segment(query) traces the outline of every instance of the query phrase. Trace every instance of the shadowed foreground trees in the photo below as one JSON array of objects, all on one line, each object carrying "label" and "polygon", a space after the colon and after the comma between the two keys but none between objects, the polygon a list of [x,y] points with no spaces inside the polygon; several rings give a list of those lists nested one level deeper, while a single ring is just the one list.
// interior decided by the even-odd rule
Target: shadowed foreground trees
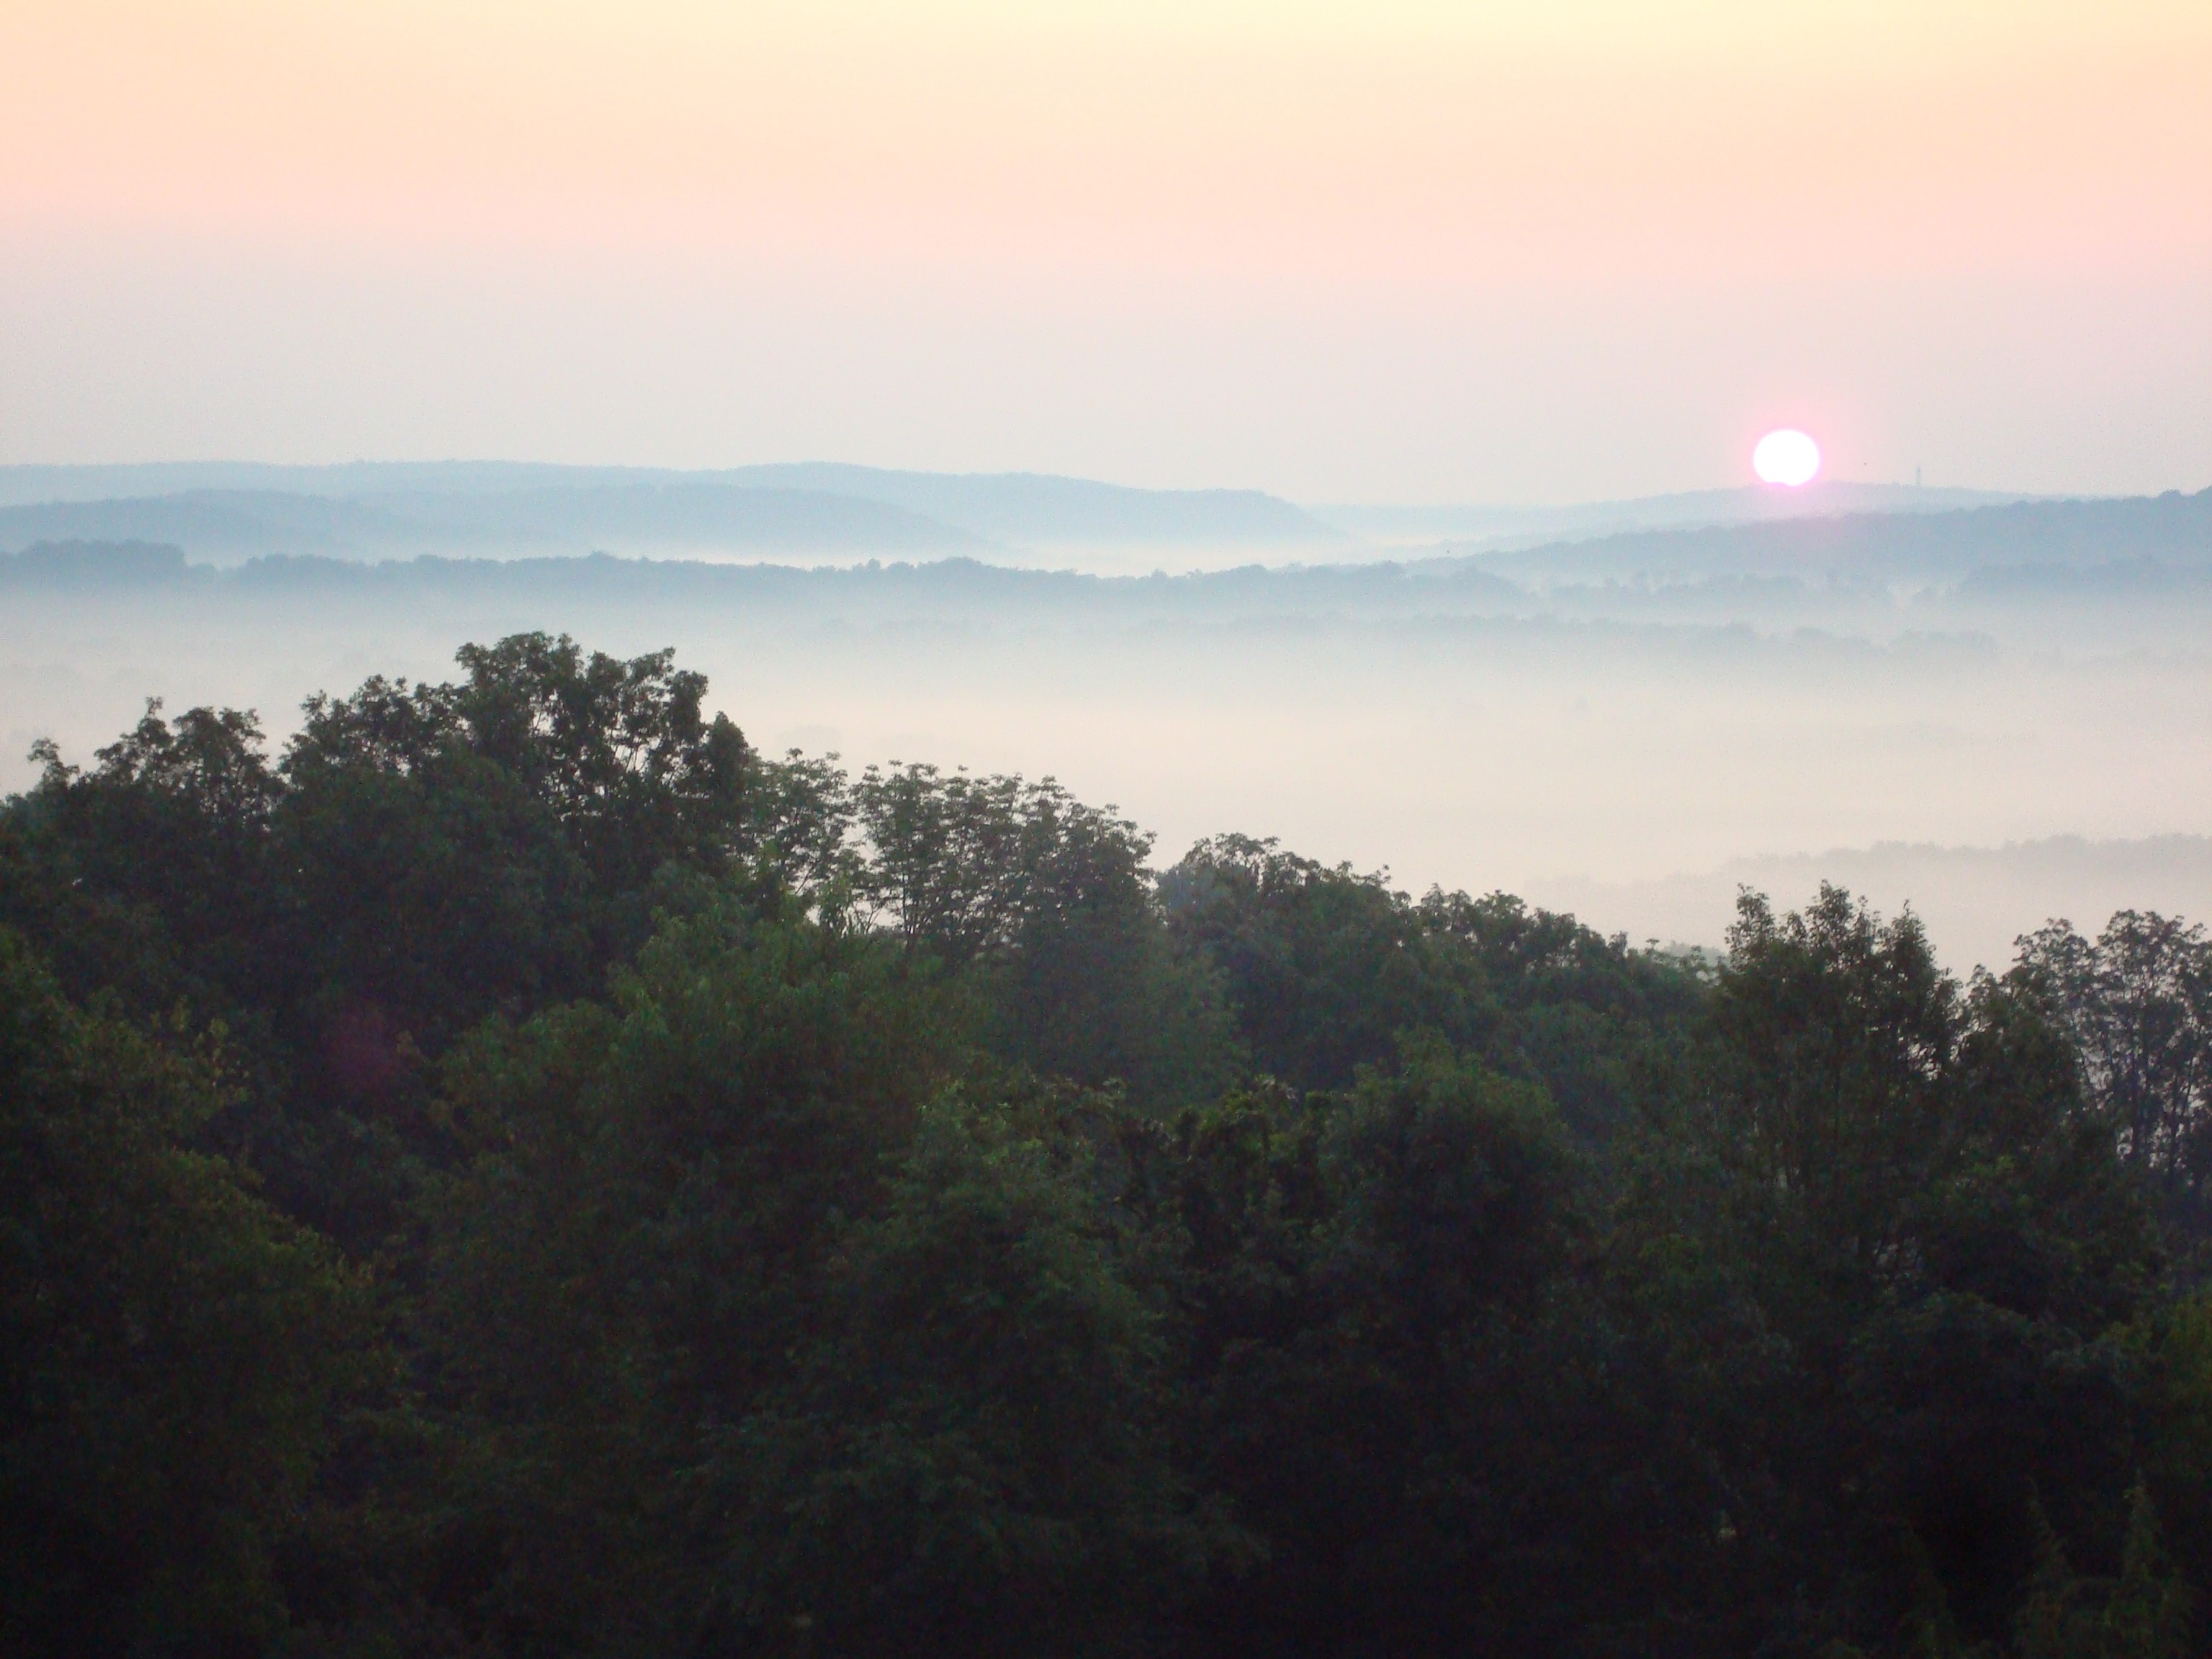
[{"label": "shadowed foreground trees", "polygon": [[2082,939],[2067,922],[2056,922],[2022,940],[2021,965],[2049,997],[2077,1048],[2087,1099],[2106,1121],[2124,1158],[2142,1176],[2191,1249],[2212,1245],[2212,942],[2203,928],[2153,914],[2127,911],[2116,915],[2096,941]]},{"label": "shadowed foreground trees", "polygon": [[2204,1651],[2212,1573],[2212,1304],[2201,1287],[2205,944],[2184,923],[2124,914],[2094,944],[2055,923],[2004,976],[1948,977],[1909,917],[1885,922],[1832,889],[1796,914],[1747,896],[1718,970],[1638,951],[1502,895],[1406,894],[1243,836],[1212,838],[1156,876],[1149,836],[1052,782],[756,755],[665,653],[623,662],[536,635],[462,653],[462,680],[319,698],[273,759],[251,714],[158,709],[82,772],[47,747],[42,781],[0,810],[0,1621],[9,1651],[309,1656],[1124,1655],[2007,1656],[2106,1659]]},{"label": "shadowed foreground trees", "polygon": [[190,1146],[220,1101],[222,1062],[209,1042],[71,1009],[15,933],[0,928],[0,1634],[11,1652],[258,1651],[284,1628],[279,1559],[332,1440],[334,1417],[370,1379],[374,1331],[364,1279],[328,1243],[263,1205],[235,1168]]}]

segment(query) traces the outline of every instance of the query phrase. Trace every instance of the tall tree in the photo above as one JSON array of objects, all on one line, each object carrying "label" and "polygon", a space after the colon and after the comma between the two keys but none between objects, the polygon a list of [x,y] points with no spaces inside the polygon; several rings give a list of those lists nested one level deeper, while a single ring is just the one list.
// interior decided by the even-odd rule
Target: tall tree
[{"label": "tall tree", "polygon": [[2108,1121],[2124,1159],[2156,1193],[2187,1248],[2212,1246],[2212,941],[2203,928],[2150,912],[2118,912],[2094,942],[2083,938],[2064,921],[2055,922],[2021,940],[2021,964],[2051,998],[2079,1052],[2089,1105]]},{"label": "tall tree", "polygon": [[1768,1558],[1770,1577],[1835,1635],[1877,1639],[1914,1604],[1920,1550],[1969,1642],[2003,1631],[2033,1552],[2023,1482],[2035,1480],[2068,1527],[2093,1531],[2130,1474],[2130,1364],[2119,1338],[2150,1285],[2156,1254],[2106,1133],[2081,1113],[2067,1045],[2027,989],[1984,978],[1968,992],[1940,970],[1911,916],[1886,923],[1839,890],[1826,887],[1803,912],[1780,915],[1755,896],[1743,902],[1698,1059],[1632,1182],[1622,1238],[1659,1277],[1645,1292],[1663,1310],[1682,1280],[1678,1236],[1703,1261],[1716,1334],[1733,1333],[1699,1371],[1669,1364],[1674,1380],[1714,1392],[1692,1415],[1716,1415],[1735,1389],[1738,1365],[1764,1380],[1743,1444],[1710,1443],[1742,1503],[1731,1515],[1734,1545]]}]

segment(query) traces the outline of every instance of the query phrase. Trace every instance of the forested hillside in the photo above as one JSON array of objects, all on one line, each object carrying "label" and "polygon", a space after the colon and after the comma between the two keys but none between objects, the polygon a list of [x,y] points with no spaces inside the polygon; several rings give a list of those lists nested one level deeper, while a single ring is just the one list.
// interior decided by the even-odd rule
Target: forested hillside
[{"label": "forested hillside", "polygon": [[247,712],[160,709],[91,757],[41,748],[42,779],[0,807],[0,1648],[10,1653],[337,1656],[955,1655],[1867,1656],[2180,1657],[2212,1645],[2212,942],[2152,914],[2027,933],[2011,971],[1963,983],[1939,970],[1911,917],[1881,920],[1838,890],[1742,900],[1724,960],[1647,953],[1503,895],[1409,894],[1238,834],[1204,841],[1163,868],[1139,827],[1047,781],[760,753],[666,653],[623,661],[530,634],[463,650],[450,684],[380,679],[317,700],[276,752]]}]

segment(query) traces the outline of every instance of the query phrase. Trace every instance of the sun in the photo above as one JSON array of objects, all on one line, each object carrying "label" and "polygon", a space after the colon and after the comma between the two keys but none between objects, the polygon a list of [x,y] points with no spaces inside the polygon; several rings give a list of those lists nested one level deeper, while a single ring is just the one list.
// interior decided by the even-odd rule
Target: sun
[{"label": "sun", "polygon": [[1753,453],[1753,467],[1759,478],[1767,483],[1792,488],[1800,487],[1812,481],[1819,473],[1822,457],[1818,445],[1809,434],[1792,428],[1772,430],[1759,440]]}]

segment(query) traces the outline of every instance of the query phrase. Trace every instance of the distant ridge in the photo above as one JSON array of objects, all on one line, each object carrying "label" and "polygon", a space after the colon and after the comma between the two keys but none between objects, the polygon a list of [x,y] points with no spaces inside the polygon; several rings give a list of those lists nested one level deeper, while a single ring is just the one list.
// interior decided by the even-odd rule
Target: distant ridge
[{"label": "distant ridge", "polygon": [[[1055,565],[889,504],[819,492],[763,488],[632,486],[514,491],[495,495],[329,497],[238,491],[0,508],[0,580],[98,585],[174,580],[225,566],[245,584],[342,582],[349,565],[421,566],[401,582],[481,582],[504,564],[532,566],[527,581],[696,586],[702,593],[896,591],[957,605],[982,595],[1143,592],[1147,606],[1170,588],[1285,612],[1397,615],[1466,611],[1807,620],[1880,627],[1879,611],[1907,626],[1956,626],[1945,614],[2057,605],[2076,618],[2148,599],[2162,620],[2197,614],[2212,591],[2212,491],[2116,501],[2037,502],[1931,515],[1880,514],[1629,534],[1499,553],[1413,559],[1256,560],[1168,578]],[[833,580],[858,548],[884,562],[881,580]],[[158,574],[144,561],[156,546],[167,561]]]},{"label": "distant ridge", "polygon": [[428,552],[465,556],[521,556],[606,550],[628,554],[1012,554],[1089,547],[1213,547],[1276,554],[1339,547],[1345,537],[1281,499],[1251,490],[1149,490],[1045,474],[939,475],[818,463],[696,471],[451,461],[292,467],[239,462],[0,469],[0,548],[53,539],[173,541],[199,559],[222,562],[276,553],[375,559]]},{"label": "distant ridge", "polygon": [[1305,510],[1262,491],[1151,490],[1043,473],[941,474],[811,462],[700,471],[487,462],[431,462],[297,467],[246,463],[0,468],[0,551],[62,541],[171,543],[197,562],[234,563],[274,555],[346,559],[546,557],[606,551],[629,556],[821,562],[966,556],[1000,564],[1134,574],[1161,566],[1370,564],[1393,557],[1424,571],[1463,559],[1541,587],[1568,581],[1825,575],[1954,580],[1969,571],[2083,567],[2146,560],[2184,569],[2212,567],[2212,491],[2131,498],[2025,498],[1978,491],[1838,483],[1797,491],[1718,490],[1563,508],[1370,507]]},{"label": "distant ridge", "polygon": [[2174,490],[2153,497],[2026,501],[1929,514],[1859,512],[1832,516],[1621,533],[1587,539],[1556,538],[1534,547],[1423,560],[1416,568],[1447,568],[1460,562],[1527,580],[1679,580],[1723,575],[1957,578],[1970,572],[2039,566],[2080,568],[2143,560],[2190,569],[2212,565],[2212,487],[2189,495]]},{"label": "distant ridge", "polygon": [[724,475],[739,483],[836,492],[896,506],[1005,543],[1048,546],[1089,538],[1126,543],[1231,543],[1259,548],[1339,543],[1346,539],[1340,531],[1279,498],[1259,491],[1221,489],[1184,490],[1144,489],[1061,476],[1029,473],[958,475],[891,471],[828,463],[742,467]]},{"label": "distant ridge", "polygon": [[991,545],[985,538],[878,501],[803,490],[678,483],[624,483],[586,488],[539,487],[495,493],[434,493],[396,489],[352,496],[243,489],[198,489],[167,495],[52,502],[0,507],[0,546],[52,541],[143,541],[175,544],[201,561],[223,564],[278,554],[372,561],[425,554],[496,558],[585,553],[607,547],[634,554],[843,555],[857,552],[900,555],[973,553]]},{"label": "distant ridge", "polygon": [[437,556],[377,561],[277,554],[220,567],[189,562],[176,545],[76,540],[40,543],[16,555],[0,554],[0,592],[38,588],[124,596],[149,590],[220,603],[274,594],[319,598],[336,605],[466,596],[587,598],[612,604],[675,606],[692,614],[720,612],[823,619],[968,622],[986,616],[1262,619],[1411,617],[1448,611],[1492,615],[1528,609],[1528,596],[1509,581],[1477,569],[1416,579],[1399,564],[1266,567],[1139,577],[1006,566],[963,556],[818,567],[779,562],[592,556],[453,559]]},{"label": "distant ridge", "polygon": [[1638,532],[1868,513],[1894,514],[1941,513],[2038,498],[2024,493],[1838,481],[1789,490],[1756,485],[1577,504],[1540,506],[1340,504],[1312,506],[1310,512],[1370,542],[1399,548],[1449,540],[1469,550],[1497,550]]}]

